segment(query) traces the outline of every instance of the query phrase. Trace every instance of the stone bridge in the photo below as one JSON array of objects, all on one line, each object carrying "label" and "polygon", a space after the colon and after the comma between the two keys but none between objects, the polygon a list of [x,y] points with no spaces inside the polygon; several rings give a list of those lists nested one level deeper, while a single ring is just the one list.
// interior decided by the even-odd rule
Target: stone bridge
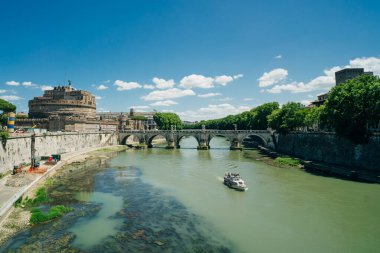
[{"label": "stone bridge", "polygon": [[272,136],[270,131],[266,130],[220,130],[204,129],[200,130],[196,129],[197,130],[145,130],[133,130],[119,131],[119,144],[127,144],[127,140],[131,135],[138,139],[141,146],[153,147],[152,141],[155,137],[160,136],[164,137],[167,143],[167,148],[180,148],[179,144],[182,138],[190,136],[194,137],[198,143],[197,149],[206,150],[210,148],[209,144],[212,138],[216,136],[221,136],[226,138],[230,143],[230,150],[241,150],[243,140],[248,137],[251,137],[261,145],[267,147],[274,147]]}]

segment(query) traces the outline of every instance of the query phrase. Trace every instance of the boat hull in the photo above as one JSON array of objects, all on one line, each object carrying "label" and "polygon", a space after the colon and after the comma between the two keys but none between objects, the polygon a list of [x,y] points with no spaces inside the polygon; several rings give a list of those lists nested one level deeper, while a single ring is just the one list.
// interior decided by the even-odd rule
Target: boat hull
[{"label": "boat hull", "polygon": [[240,191],[245,191],[249,188],[247,187],[240,187],[242,186],[231,185],[228,181],[224,181],[224,184],[230,188],[233,189]]}]

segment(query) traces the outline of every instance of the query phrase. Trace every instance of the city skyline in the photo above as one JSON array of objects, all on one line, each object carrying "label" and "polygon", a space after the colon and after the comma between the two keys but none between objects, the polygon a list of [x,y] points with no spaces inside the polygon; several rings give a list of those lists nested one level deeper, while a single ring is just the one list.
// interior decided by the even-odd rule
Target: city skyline
[{"label": "city skyline", "polygon": [[197,120],[223,117],[229,114],[235,114],[266,102],[277,101],[282,104],[291,101],[308,103],[335,85],[334,72],[346,67],[360,67],[380,76],[380,35],[375,32],[380,20],[376,12],[380,4],[373,1],[362,1],[358,4],[344,1],[321,2],[302,1],[292,5],[274,1],[270,3],[243,1],[236,3],[225,1],[192,2],[172,1],[158,2],[112,1],[106,4],[98,2],[82,1],[78,3],[71,1],[51,3],[43,1],[28,2],[22,1],[17,3],[5,3],[0,11],[0,26],[3,38],[0,42],[0,97],[17,105],[19,111],[27,111],[27,102],[35,96],[41,96],[44,90],[71,80],[75,88],[90,91],[97,97],[97,111],[128,111],[130,107],[145,111],[170,111],[178,113],[183,120]]}]

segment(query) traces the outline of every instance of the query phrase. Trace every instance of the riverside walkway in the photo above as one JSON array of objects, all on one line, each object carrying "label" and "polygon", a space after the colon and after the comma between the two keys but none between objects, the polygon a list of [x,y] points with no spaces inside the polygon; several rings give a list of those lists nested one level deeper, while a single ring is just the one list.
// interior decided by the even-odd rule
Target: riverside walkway
[{"label": "riverside walkway", "polygon": [[[8,175],[0,179],[0,226],[2,223],[9,214],[9,210],[13,207],[15,202],[21,197],[36,186],[43,178],[47,177],[50,173],[64,165],[69,163],[88,152],[94,151],[100,148],[105,148],[103,147],[93,147],[87,148],[78,151],[62,154],[61,159],[57,164],[48,168],[46,172],[42,174],[34,173],[22,173],[15,176],[11,175]],[[25,183],[20,186],[7,186],[6,183],[9,179],[12,179],[12,177],[19,177],[13,180],[22,181]]]}]

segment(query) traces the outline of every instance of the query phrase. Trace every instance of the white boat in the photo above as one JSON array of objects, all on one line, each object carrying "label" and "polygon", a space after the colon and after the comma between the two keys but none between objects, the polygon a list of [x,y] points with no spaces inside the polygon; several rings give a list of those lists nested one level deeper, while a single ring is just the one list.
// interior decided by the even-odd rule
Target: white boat
[{"label": "white boat", "polygon": [[244,180],[240,177],[239,173],[229,173],[231,172],[224,174],[224,184],[231,188],[238,190],[243,191],[247,190],[248,188],[245,184]]}]

